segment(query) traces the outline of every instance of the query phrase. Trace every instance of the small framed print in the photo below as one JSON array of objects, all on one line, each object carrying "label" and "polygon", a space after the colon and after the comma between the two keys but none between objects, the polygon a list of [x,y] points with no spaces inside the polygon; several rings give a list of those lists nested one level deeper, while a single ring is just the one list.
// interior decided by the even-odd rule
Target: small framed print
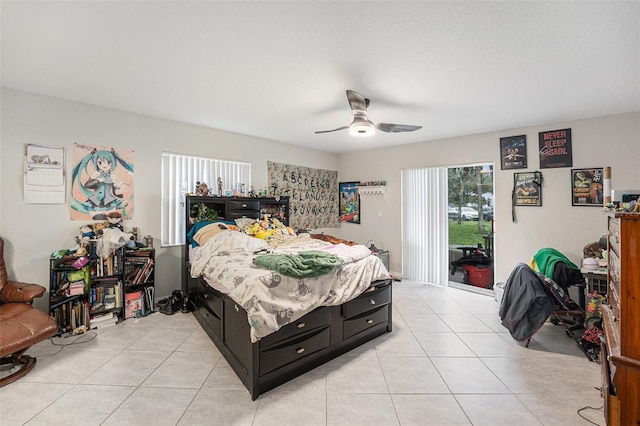
[{"label": "small framed print", "polygon": [[590,168],[586,169],[571,169],[571,176],[572,200],[572,206],[590,206],[603,207],[604,195],[604,172],[603,168]]},{"label": "small framed print", "polygon": [[501,167],[502,170],[527,168],[526,135],[519,135],[521,136],[516,136],[500,138],[500,145]]},{"label": "small framed print", "polygon": [[542,178],[540,172],[533,172],[529,173],[514,173],[513,206],[542,206],[541,189],[541,184]]}]

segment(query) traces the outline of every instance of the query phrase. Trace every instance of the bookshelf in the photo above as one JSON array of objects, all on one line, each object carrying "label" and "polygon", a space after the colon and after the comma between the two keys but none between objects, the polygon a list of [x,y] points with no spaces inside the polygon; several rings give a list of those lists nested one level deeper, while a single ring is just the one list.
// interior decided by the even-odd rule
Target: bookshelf
[{"label": "bookshelf", "polygon": [[125,250],[124,255],[124,288],[125,306],[124,319],[137,318],[154,312],[154,300],[155,288],[154,284],[155,274],[155,250],[151,248],[141,248],[143,249]]},{"label": "bookshelf", "polygon": [[53,255],[50,259],[50,274],[49,315],[57,322],[59,333],[72,332],[80,327],[92,328],[93,319],[105,317],[115,318],[114,322],[123,317],[123,295],[124,249],[120,248],[112,251],[107,257],[97,257],[95,249],[95,241],[91,240],[89,253],[83,256],[67,255],[57,257]]}]

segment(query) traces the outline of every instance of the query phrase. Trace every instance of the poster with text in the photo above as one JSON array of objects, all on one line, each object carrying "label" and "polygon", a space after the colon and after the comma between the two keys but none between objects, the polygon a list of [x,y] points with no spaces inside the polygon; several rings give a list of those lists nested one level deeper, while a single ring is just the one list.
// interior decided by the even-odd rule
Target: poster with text
[{"label": "poster with text", "polygon": [[71,210],[71,220],[105,220],[108,214],[114,212],[120,213],[123,219],[132,219],[134,208],[133,200],[134,188],[134,151],[108,146],[98,146],[74,143],[72,179]]},{"label": "poster with text", "polygon": [[604,179],[603,168],[594,168],[590,169],[571,169],[572,189],[572,205],[577,206],[591,206],[602,207],[604,199],[603,189]]},{"label": "poster with text", "polygon": [[541,189],[541,172],[533,172],[531,173],[514,173],[514,187],[513,194],[515,206],[542,206]]},{"label": "poster with text", "polygon": [[500,138],[501,170],[515,169],[520,169],[527,168],[526,135],[519,135],[521,136],[516,136]]},{"label": "poster with text", "polygon": [[551,168],[572,167],[572,149],[571,128],[567,129],[539,132],[539,146],[540,168]]}]

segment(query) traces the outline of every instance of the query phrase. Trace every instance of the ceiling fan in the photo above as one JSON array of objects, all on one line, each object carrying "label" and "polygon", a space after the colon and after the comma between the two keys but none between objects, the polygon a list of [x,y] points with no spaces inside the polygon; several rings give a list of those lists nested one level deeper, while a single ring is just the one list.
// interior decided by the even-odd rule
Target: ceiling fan
[{"label": "ceiling fan", "polygon": [[371,136],[375,133],[376,129],[384,132],[393,133],[414,131],[422,128],[422,126],[409,125],[385,123],[374,124],[367,116],[367,108],[371,102],[360,93],[350,90],[346,90],[347,98],[350,106],[353,112],[354,118],[351,124],[347,126],[343,126],[335,129],[315,132],[317,134],[326,133],[349,129],[349,134],[353,136],[362,137]]}]

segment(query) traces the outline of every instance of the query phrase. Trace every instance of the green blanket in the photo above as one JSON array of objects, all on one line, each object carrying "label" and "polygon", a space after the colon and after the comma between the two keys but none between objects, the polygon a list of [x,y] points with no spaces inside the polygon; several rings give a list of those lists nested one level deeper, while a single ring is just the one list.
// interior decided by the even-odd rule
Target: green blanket
[{"label": "green blanket", "polygon": [[542,248],[534,256],[535,263],[539,272],[543,274],[548,278],[553,280],[554,267],[558,261],[562,261],[574,269],[580,269],[561,253],[555,249],[551,248]]},{"label": "green blanket", "polygon": [[343,264],[343,260],[339,257],[333,254],[322,251],[315,250],[301,252],[297,255],[283,254],[267,254],[258,256],[254,258],[253,263],[259,266],[276,271],[284,275],[299,278],[304,278],[315,277],[329,273],[336,266]]}]

